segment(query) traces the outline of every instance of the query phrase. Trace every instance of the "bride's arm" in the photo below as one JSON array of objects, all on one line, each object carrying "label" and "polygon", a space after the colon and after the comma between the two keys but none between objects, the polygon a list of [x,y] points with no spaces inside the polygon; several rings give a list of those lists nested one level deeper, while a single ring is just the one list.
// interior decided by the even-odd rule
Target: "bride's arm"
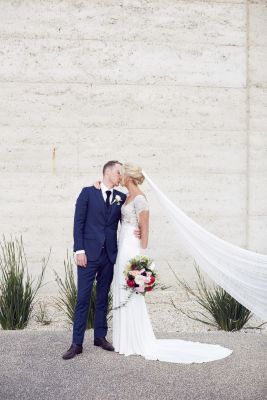
[{"label": "bride's arm", "polygon": [[147,210],[145,210],[139,213],[139,225],[141,233],[141,239],[140,237],[141,244],[140,242],[142,250],[143,249],[146,249],[148,244],[149,228],[149,211]]}]

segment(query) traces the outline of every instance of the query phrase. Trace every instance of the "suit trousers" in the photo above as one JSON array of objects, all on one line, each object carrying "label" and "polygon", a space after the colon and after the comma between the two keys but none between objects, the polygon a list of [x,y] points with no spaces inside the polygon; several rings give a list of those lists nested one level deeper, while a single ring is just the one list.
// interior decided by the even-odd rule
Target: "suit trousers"
[{"label": "suit trousers", "polygon": [[110,262],[105,246],[103,247],[98,260],[94,261],[87,261],[87,266],[85,267],[77,266],[77,281],[78,285],[77,302],[76,301],[73,329],[73,343],[82,345],[86,328],[89,308],[93,283],[96,278],[96,303],[94,323],[94,337],[96,338],[105,337],[108,329],[107,322],[108,296],[114,272],[114,264]]}]

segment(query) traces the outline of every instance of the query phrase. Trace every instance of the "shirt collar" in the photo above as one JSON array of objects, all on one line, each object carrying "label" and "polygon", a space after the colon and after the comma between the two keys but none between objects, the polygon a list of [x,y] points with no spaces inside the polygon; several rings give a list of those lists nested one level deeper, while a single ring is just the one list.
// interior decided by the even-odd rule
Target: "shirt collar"
[{"label": "shirt collar", "polygon": [[112,195],[113,193],[113,188],[109,188],[102,182],[101,181],[100,185],[102,192],[103,193],[104,193],[109,190],[109,192],[110,190]]}]

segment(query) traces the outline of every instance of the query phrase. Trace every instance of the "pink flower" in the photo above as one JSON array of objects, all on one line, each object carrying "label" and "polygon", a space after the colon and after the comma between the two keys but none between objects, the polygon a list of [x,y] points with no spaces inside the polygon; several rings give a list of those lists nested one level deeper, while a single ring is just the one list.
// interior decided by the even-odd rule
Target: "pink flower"
[{"label": "pink flower", "polygon": [[145,290],[144,286],[140,286],[135,288],[136,291],[141,293],[145,291]]},{"label": "pink flower", "polygon": [[150,284],[150,277],[143,277],[143,281],[148,284],[149,282]]},{"label": "pink flower", "polygon": [[139,275],[139,271],[135,270],[134,271],[130,271],[129,274],[133,276],[135,276]]}]

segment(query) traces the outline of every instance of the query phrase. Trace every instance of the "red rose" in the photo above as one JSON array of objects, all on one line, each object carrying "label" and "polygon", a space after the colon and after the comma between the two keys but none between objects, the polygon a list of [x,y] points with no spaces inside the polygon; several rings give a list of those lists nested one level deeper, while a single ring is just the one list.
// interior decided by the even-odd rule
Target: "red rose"
[{"label": "red rose", "polygon": [[146,291],[152,291],[153,287],[152,289],[152,286],[148,286],[147,288],[146,286]]},{"label": "red rose", "polygon": [[156,277],[152,276],[150,278],[150,284],[153,284],[155,282],[155,278]]},{"label": "red rose", "polygon": [[133,280],[129,280],[128,278],[127,283],[127,285],[130,287],[134,287],[135,285],[135,281]]}]

